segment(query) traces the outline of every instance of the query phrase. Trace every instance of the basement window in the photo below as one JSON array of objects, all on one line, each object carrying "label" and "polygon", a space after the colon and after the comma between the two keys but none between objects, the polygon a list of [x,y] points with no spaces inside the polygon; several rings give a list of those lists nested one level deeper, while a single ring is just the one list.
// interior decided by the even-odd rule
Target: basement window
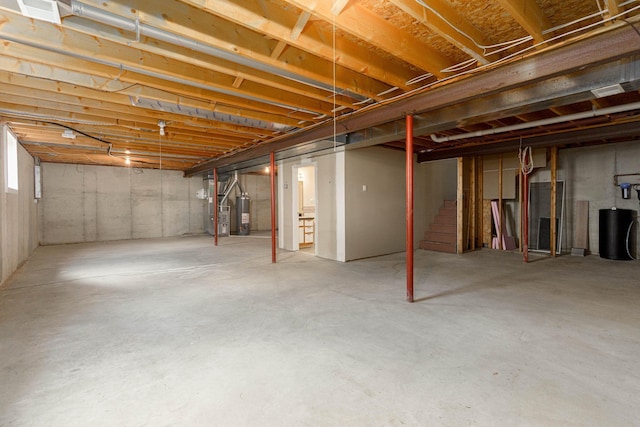
[{"label": "basement window", "polygon": [[3,129],[5,145],[5,172],[6,192],[18,192],[18,153],[17,151],[18,141],[14,134],[10,131],[8,127],[5,125]]}]

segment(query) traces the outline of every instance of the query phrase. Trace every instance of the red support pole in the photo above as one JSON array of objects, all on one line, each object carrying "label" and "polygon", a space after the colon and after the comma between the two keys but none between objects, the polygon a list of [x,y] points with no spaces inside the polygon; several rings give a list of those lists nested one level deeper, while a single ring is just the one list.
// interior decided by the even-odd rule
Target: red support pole
[{"label": "red support pole", "polygon": [[271,206],[271,235],[272,257],[272,263],[277,263],[276,256],[276,208],[275,201],[276,203],[275,186],[275,153],[272,151],[270,154],[270,166],[269,170],[270,176]]},{"label": "red support pole", "polygon": [[214,168],[213,173],[214,171],[214,190],[213,194],[214,206],[214,245],[218,247],[218,189],[218,181],[217,168]]},{"label": "red support pole", "polygon": [[529,217],[528,213],[529,207],[529,177],[527,173],[523,173],[523,189],[522,193],[523,201],[522,205],[523,231],[522,241],[523,243],[523,262],[528,263],[528,253],[529,231]]},{"label": "red support pole", "polygon": [[413,192],[414,188],[413,165],[413,115],[407,115],[406,118],[406,258],[407,256],[406,264],[407,272],[406,270],[407,302],[414,302],[413,287],[414,241],[413,243],[414,223],[414,203]]}]

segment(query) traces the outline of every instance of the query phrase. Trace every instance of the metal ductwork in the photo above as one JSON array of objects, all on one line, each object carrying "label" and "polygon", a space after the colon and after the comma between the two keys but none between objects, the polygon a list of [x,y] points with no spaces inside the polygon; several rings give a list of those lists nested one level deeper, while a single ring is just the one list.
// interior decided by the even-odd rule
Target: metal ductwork
[{"label": "metal ductwork", "polygon": [[241,194],[245,194],[244,190],[239,180],[238,172],[234,171],[232,176],[226,185],[223,191],[223,197],[218,204],[221,206],[225,205],[228,200],[230,194],[233,189],[237,186]]},{"label": "metal ductwork", "polygon": [[[167,31],[150,26],[135,20],[128,19],[120,16],[74,0],[70,0],[70,4],[73,15],[91,20],[117,28],[135,33],[137,37],[145,36],[162,41],[231,62],[283,77],[293,81],[317,88],[329,91],[333,93],[336,89],[331,85],[308,78],[283,69],[248,58],[237,55],[209,45],[204,44],[196,40],[180,36]],[[350,91],[337,88],[339,93],[350,97],[358,101],[364,101],[366,97]]]}]

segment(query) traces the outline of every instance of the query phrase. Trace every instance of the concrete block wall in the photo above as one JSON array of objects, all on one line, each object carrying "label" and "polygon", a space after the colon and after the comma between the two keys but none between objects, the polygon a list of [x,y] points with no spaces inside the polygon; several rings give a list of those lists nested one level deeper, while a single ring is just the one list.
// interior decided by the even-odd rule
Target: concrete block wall
[{"label": "concrete block wall", "polygon": [[174,236],[204,233],[204,201],[196,198],[195,194],[202,186],[202,177],[183,178],[182,172],[130,168],[42,163],[43,194],[38,212],[41,244],[55,244]]},{"label": "concrete block wall", "polygon": [[[589,249],[591,253],[597,254],[599,250],[599,210],[615,207],[625,209],[631,209],[640,214],[640,202],[635,191],[632,191],[630,199],[623,199],[620,188],[613,184],[615,174],[640,173],[640,144],[634,140],[630,142],[561,150],[559,152],[558,179],[565,180],[566,184],[565,213],[566,233],[563,240],[563,251],[569,251],[573,243],[573,234],[575,225],[575,202],[579,200],[589,200]],[[640,175],[619,177],[619,182],[628,182],[634,184],[640,184]],[[640,254],[640,238],[637,238],[638,244],[636,253]]]},{"label": "concrete block wall", "polygon": [[[0,286],[24,263],[38,246],[37,206],[34,200],[34,160],[22,146],[18,145],[18,193],[5,191],[6,185],[5,164],[0,159]],[[0,151],[4,160],[5,140],[0,136]]]}]

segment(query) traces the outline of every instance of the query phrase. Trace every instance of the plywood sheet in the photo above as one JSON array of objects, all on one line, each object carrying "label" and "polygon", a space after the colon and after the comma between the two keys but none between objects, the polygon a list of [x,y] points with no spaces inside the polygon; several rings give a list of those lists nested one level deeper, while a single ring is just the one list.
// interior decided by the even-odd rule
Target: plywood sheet
[{"label": "plywood sheet", "polygon": [[588,249],[588,233],[589,211],[589,201],[579,200],[581,201],[576,201],[575,211],[576,210],[574,239],[573,248]]}]

